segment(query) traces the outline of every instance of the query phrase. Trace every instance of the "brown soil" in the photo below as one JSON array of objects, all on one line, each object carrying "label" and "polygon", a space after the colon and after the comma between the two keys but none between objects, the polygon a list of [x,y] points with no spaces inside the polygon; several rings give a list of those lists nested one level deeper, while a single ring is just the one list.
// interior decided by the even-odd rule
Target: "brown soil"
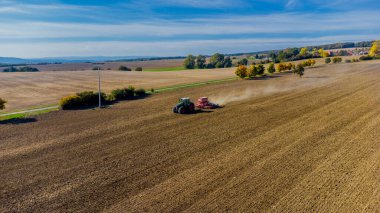
[{"label": "brown soil", "polygon": [[[217,211],[256,212],[271,211],[374,212],[380,210],[380,95],[380,64],[376,62],[333,65],[308,70],[303,80],[290,74],[268,80],[237,81],[169,92],[138,101],[124,102],[102,110],[60,111],[13,123],[2,123],[0,127],[0,212],[22,211],[35,212],[143,212],[206,212]],[[186,96],[193,98],[204,95],[227,103],[224,108],[192,115],[179,115],[171,113],[171,108],[179,97]]]}]

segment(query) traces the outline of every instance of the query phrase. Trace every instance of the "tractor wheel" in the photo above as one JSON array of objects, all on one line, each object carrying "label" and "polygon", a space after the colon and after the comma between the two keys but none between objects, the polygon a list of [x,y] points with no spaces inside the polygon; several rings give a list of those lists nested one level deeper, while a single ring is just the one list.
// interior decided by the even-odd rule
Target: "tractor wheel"
[{"label": "tractor wheel", "polygon": [[178,110],[179,114],[186,114],[186,109],[184,107],[180,107]]},{"label": "tractor wheel", "polygon": [[195,111],[195,105],[194,104],[190,104],[189,109],[191,113],[194,113]]},{"label": "tractor wheel", "polygon": [[178,113],[178,110],[176,106],[174,107],[173,108],[173,113]]}]

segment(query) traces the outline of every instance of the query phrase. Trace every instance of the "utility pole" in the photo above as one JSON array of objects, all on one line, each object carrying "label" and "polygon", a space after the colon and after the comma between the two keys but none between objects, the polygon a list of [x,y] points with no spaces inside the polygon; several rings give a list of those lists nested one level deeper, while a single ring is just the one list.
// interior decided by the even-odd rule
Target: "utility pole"
[{"label": "utility pole", "polygon": [[99,108],[102,108],[101,97],[101,87],[100,72],[100,67],[99,65],[97,69],[98,71],[98,87],[99,101]]}]

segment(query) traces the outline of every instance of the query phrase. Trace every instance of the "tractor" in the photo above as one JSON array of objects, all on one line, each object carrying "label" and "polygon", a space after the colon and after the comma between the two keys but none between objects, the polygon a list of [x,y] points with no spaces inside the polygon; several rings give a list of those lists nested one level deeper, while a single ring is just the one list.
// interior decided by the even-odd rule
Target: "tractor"
[{"label": "tractor", "polygon": [[206,97],[200,97],[197,101],[196,106],[197,108],[202,109],[214,109],[222,107],[220,105],[209,102],[208,98]]},{"label": "tractor", "polygon": [[176,113],[183,114],[187,114],[194,113],[195,111],[195,105],[190,100],[190,98],[180,98],[178,103],[173,107],[173,112]]}]

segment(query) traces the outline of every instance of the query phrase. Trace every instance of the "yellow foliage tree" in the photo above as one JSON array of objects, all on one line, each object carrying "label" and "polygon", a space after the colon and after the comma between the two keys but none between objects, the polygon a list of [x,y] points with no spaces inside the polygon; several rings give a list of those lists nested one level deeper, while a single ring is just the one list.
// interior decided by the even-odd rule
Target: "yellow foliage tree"
[{"label": "yellow foliage tree", "polygon": [[306,56],[308,52],[308,48],[305,47],[301,49],[299,55],[304,56]]},{"label": "yellow foliage tree", "polygon": [[243,78],[247,77],[247,67],[243,65],[239,65],[241,66],[238,66],[235,72],[236,75],[242,79],[245,79]]},{"label": "yellow foliage tree", "polygon": [[310,65],[313,66],[316,64],[316,60],[312,59],[310,59]]},{"label": "yellow foliage tree", "polygon": [[254,65],[251,65],[247,70],[247,77],[251,79],[255,77],[258,73],[258,67]]},{"label": "yellow foliage tree", "polygon": [[369,55],[370,56],[374,57],[375,56],[380,55],[380,41],[375,41],[373,44],[373,45],[370,50]]},{"label": "yellow foliage tree", "polygon": [[286,67],[286,69],[290,71],[291,69],[292,71],[293,65],[293,64],[289,62]]},{"label": "yellow foliage tree", "polygon": [[322,56],[323,56],[324,50],[325,49],[321,48],[318,50],[319,55]]},{"label": "yellow foliage tree", "polygon": [[320,56],[325,58],[330,56],[330,55],[326,50],[325,52],[322,48],[318,50],[318,52]]},{"label": "yellow foliage tree", "polygon": [[275,69],[279,72],[285,71],[286,69],[286,64],[284,63],[280,63],[278,64],[277,65],[277,69]]}]

